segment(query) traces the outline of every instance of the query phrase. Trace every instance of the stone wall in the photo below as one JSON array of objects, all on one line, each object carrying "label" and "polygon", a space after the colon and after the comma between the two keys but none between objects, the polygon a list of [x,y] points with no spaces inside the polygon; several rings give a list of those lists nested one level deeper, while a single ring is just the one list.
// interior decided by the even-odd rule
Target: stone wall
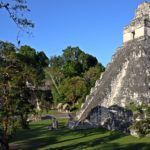
[{"label": "stone wall", "polygon": [[145,2],[140,5],[139,5],[134,18],[129,25],[124,28],[123,35],[123,43],[125,43],[132,40],[136,39],[143,36],[148,36],[146,35],[150,36],[150,25],[149,27],[150,21],[150,3],[146,2]]}]

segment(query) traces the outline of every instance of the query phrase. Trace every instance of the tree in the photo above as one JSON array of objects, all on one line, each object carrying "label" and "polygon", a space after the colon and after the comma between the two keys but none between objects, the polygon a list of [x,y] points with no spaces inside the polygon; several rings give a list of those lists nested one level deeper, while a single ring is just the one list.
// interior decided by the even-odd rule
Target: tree
[{"label": "tree", "polygon": [[60,93],[62,94],[62,98],[63,96],[66,103],[67,103],[72,107],[74,107],[76,102],[79,102],[81,104],[84,100],[84,99],[87,94],[88,90],[86,83],[84,79],[78,76],[75,76],[77,77],[67,78],[64,80],[63,81],[59,87],[59,90],[61,91]]},{"label": "tree", "polygon": [[[47,70],[47,76],[51,81],[51,85],[52,93],[55,104],[59,102],[70,103],[70,105],[74,105],[75,101],[79,101],[79,103],[85,99],[85,96],[93,85],[94,85],[95,81],[99,78],[101,73],[104,71],[104,66],[103,68],[102,64],[98,63],[97,59],[91,55],[87,54],[80,49],[79,47],[72,47],[70,46],[63,50],[63,54],[59,56],[55,56],[50,58],[50,65],[48,69]],[[69,91],[73,90],[73,86],[72,88],[74,79],[75,81],[76,79],[77,83],[82,83],[83,85],[78,87],[79,88],[86,85],[86,90],[82,93],[83,97],[81,99],[79,98],[75,98],[76,93],[74,96],[72,91]],[[65,92],[69,95],[66,95],[64,91],[66,87],[71,94],[70,95],[67,91]],[[75,78],[81,78],[80,82]],[[71,95],[74,97],[74,98],[71,98]],[[67,88],[70,87],[70,89],[71,90]]]},{"label": "tree", "polygon": [[76,61],[67,61],[64,66],[63,65],[62,71],[65,77],[69,77],[78,76],[83,72],[82,64],[80,62]]},{"label": "tree", "polygon": [[5,9],[8,13],[11,19],[14,21],[18,28],[22,29],[20,30],[24,30],[24,29],[29,27],[30,29],[30,27],[33,28],[34,26],[34,25],[31,20],[30,20],[26,18],[24,13],[27,12],[31,11],[30,10],[27,6],[27,4],[26,0],[11,0],[13,1],[5,0],[1,0],[0,5],[0,9]]},{"label": "tree", "polygon": [[37,52],[36,56],[37,54],[36,59],[36,60],[39,64],[40,66],[44,68],[47,67],[48,67],[49,63],[49,59],[48,58],[42,50],[41,52]]},{"label": "tree", "polygon": [[63,50],[63,55],[62,56],[66,63],[66,61],[73,61],[78,60],[80,54],[85,52],[82,51],[82,49],[81,51],[79,47],[74,47],[68,46],[67,48]]},{"label": "tree", "polygon": [[53,56],[49,59],[49,63],[50,67],[51,67],[60,68],[58,69],[62,68],[65,62],[65,61],[62,56]]},{"label": "tree", "polygon": [[15,53],[15,48],[12,44],[6,43],[1,42],[0,45],[1,45],[0,50],[1,63],[0,64],[0,123],[1,137],[0,141],[2,146],[2,149],[9,149],[8,143],[9,137],[10,134],[15,130],[15,126],[16,118],[15,118],[17,110],[16,105],[17,107],[17,95],[16,84],[15,80],[12,79],[19,73],[20,67],[17,61]]},{"label": "tree", "polygon": [[[18,52],[18,58],[19,56],[21,60],[23,60],[25,66],[24,66],[27,70],[25,71],[29,71],[28,70],[32,72],[33,72],[35,73],[32,73],[36,75],[32,78],[34,81],[34,86],[40,85],[38,84],[45,78],[44,69],[44,68],[48,67],[49,61],[48,63],[48,59],[44,52],[36,52],[36,50],[30,47],[25,45],[26,46],[21,46]],[[29,69],[30,67],[30,70]]]},{"label": "tree", "polygon": [[3,9],[7,11],[5,12],[7,12],[9,16],[13,21],[19,29],[19,31],[17,35],[17,42],[19,46],[20,44],[20,38],[19,40],[20,35],[20,31],[24,32],[28,34],[31,34],[30,29],[34,27],[34,23],[24,15],[28,12],[30,12],[30,10],[27,5],[27,1],[25,0],[1,0],[0,3],[0,9]]},{"label": "tree", "polygon": [[[39,57],[39,53],[38,53],[33,49],[27,46],[24,46],[19,49],[21,50],[17,50],[14,45],[8,43],[0,42],[0,61],[1,59],[0,68],[0,128],[1,136],[2,136],[0,141],[2,146],[2,149],[8,149],[8,145],[9,135],[11,135],[13,131],[14,132],[17,127],[17,124],[23,128],[28,128],[28,124],[27,119],[29,114],[34,112],[34,110],[36,107],[37,98],[41,97],[44,92],[38,92],[41,94],[37,94],[37,91],[40,91],[39,86],[43,83],[44,75],[44,67],[46,67],[45,60],[47,60],[46,56],[43,52],[41,57]],[[48,94],[46,94],[46,101],[48,98]]]},{"label": "tree", "polygon": [[38,103],[41,98],[43,94],[44,93],[48,90],[49,90],[47,86],[45,84],[46,81],[44,80],[45,78],[45,71],[44,71],[47,66],[48,68],[48,63],[49,63],[48,59],[44,52],[35,52],[37,51],[29,46],[22,46],[18,52],[19,57],[26,63],[21,63],[25,66],[22,67],[25,69],[25,73],[27,73],[26,79],[24,79],[28,84],[31,88],[34,94],[33,93],[32,99],[36,100],[36,105],[40,105]]},{"label": "tree", "polygon": [[63,54],[62,56],[65,61],[64,60],[65,64],[67,62],[77,62],[81,64],[83,69],[82,72],[84,72],[90,68],[90,67],[94,67],[97,63],[98,65],[98,62],[96,58],[89,54],[87,54],[84,52],[78,47],[67,47],[64,51],[63,49]]},{"label": "tree", "polygon": [[105,68],[100,64],[97,64],[96,66],[88,68],[90,69],[86,71],[83,76],[86,81],[89,85],[89,88],[94,86],[97,79],[100,78],[101,73],[104,72]]},{"label": "tree", "polygon": [[83,67],[83,71],[85,72],[86,71],[91,67],[93,67],[97,65],[98,64],[98,60],[96,59],[97,58],[89,54],[87,54],[83,52],[78,56],[79,63],[80,62],[81,63]]}]

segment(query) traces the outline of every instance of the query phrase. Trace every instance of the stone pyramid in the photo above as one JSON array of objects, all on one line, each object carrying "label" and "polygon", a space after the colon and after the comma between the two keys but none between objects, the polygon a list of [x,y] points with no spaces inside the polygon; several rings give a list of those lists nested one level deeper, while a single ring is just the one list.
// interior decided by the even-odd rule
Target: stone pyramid
[{"label": "stone pyramid", "polygon": [[123,42],[122,46],[117,49],[115,54],[112,59],[111,63],[109,63],[104,73],[99,80],[97,80],[94,88],[92,88],[90,94],[86,98],[85,102],[80,111],[77,113],[76,118],[79,124],[78,125],[82,123],[87,121],[94,126],[100,125],[105,127],[111,130],[112,129],[126,130],[131,122],[132,120],[132,112],[126,111],[125,107],[132,102],[139,104],[143,103],[148,104],[150,103],[150,2],[145,2],[140,4],[137,9],[134,18],[129,25],[124,28],[123,37]]}]

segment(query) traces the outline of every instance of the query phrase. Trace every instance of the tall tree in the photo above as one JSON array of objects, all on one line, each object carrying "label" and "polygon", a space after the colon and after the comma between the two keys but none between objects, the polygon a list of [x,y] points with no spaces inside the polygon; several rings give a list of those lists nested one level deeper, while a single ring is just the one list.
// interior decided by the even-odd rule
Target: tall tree
[{"label": "tall tree", "polygon": [[[79,47],[70,47],[70,46],[63,50],[63,55],[52,57],[50,59],[50,65],[47,71],[47,75],[49,75],[52,85],[52,93],[55,103],[60,102],[60,101],[64,103],[70,103],[70,105],[75,105],[73,104],[77,101],[83,102],[83,99],[85,99],[85,95],[88,94],[88,92],[95,82],[100,76],[100,75],[104,70],[104,68],[98,61],[95,57],[82,51]],[[84,96],[81,98],[74,96],[73,95],[73,93],[71,90],[76,91],[73,89],[74,87],[71,88],[73,85],[72,81],[74,81],[75,79],[77,83],[79,83],[83,84],[83,86],[86,84],[88,90],[86,90],[82,93]],[[72,93],[73,98],[68,98],[71,94],[69,94],[66,90],[66,93],[68,93],[68,97],[62,90],[63,88],[63,90],[67,89]],[[82,82],[77,82],[80,81],[75,78],[80,78]],[[81,86],[77,87],[80,89]],[[70,90],[69,89],[67,87],[71,87],[70,88]]]},{"label": "tall tree", "polygon": [[2,146],[2,149],[9,149],[8,143],[9,135],[15,129],[15,125],[14,123],[16,118],[15,117],[17,109],[16,106],[17,100],[17,90],[16,90],[15,81],[12,79],[18,74],[20,67],[17,61],[15,53],[15,47],[12,45],[8,43],[2,43],[1,41],[0,46],[0,55],[1,59],[0,68],[0,123],[1,133],[1,137],[0,141]]},{"label": "tall tree", "polygon": [[[16,129],[16,125],[19,120],[19,126],[20,124],[23,128],[27,128],[28,126],[27,118],[29,114],[33,112],[36,107],[36,100],[37,96],[38,98],[42,96],[44,92],[40,92],[40,94],[36,94],[39,89],[39,87],[38,86],[42,84],[44,77],[44,67],[46,67],[46,60],[48,59],[44,53],[40,54],[40,58],[38,53],[33,49],[27,46],[22,46],[18,52],[14,45],[8,43],[0,42],[0,62],[1,60],[0,67],[0,130],[1,134],[0,141],[1,144],[3,149],[8,149],[8,145],[9,135]],[[46,98],[48,97],[47,95]]]}]

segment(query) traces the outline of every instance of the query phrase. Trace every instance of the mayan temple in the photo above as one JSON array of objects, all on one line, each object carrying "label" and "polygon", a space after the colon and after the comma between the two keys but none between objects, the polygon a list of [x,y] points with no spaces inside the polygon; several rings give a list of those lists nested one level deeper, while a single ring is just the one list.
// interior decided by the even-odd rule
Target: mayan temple
[{"label": "mayan temple", "polygon": [[105,72],[100,78],[100,79],[96,81],[95,87],[92,88],[90,94],[86,98],[85,102],[81,109],[76,115],[76,119],[78,122],[78,126],[82,121],[82,123],[88,121],[94,126],[100,125],[105,127],[110,130],[113,129],[126,130],[128,127],[131,121],[132,112],[126,111],[125,107],[132,102],[139,104],[144,103],[148,105],[150,102],[150,2],[145,2],[140,4],[135,12],[135,16],[128,26],[125,27],[123,33],[123,43],[121,47],[117,48],[115,55],[113,55],[112,60],[108,65]]}]

